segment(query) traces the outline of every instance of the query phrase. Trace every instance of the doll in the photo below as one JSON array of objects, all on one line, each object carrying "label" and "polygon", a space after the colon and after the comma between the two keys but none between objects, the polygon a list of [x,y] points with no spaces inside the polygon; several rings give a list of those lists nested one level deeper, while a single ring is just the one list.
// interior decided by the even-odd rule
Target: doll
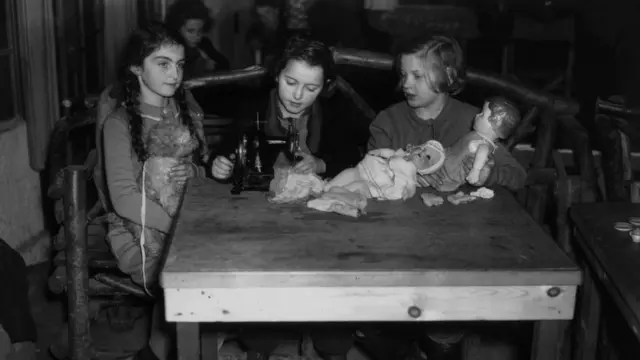
[{"label": "doll", "polygon": [[391,200],[408,199],[415,194],[417,183],[417,174],[424,175],[437,171],[443,164],[445,160],[445,155],[443,147],[439,142],[432,140],[418,146],[409,145],[406,150],[378,149],[370,151],[356,167],[344,170],[324,186],[327,191],[335,187],[339,187],[359,193],[368,198],[374,198],[382,200]]},{"label": "doll", "polygon": [[[181,125],[161,122],[150,129],[147,135],[146,142],[147,151],[149,155],[138,177],[138,181],[143,200],[141,212],[143,224],[140,225],[130,221],[125,221],[125,227],[137,238],[141,239],[141,248],[144,248],[145,243],[152,253],[146,255],[158,255],[162,248],[162,240],[165,236],[157,230],[144,226],[146,201],[154,201],[161,205],[169,215],[173,217],[177,211],[183,186],[171,181],[168,174],[172,166],[184,161],[190,162],[187,156],[191,155],[198,145],[197,139],[191,136],[188,127]],[[144,227],[144,237],[142,232]]]},{"label": "doll", "polygon": [[[437,186],[436,190],[444,192],[454,191],[466,182],[473,184],[478,182],[481,169],[490,161],[493,161],[492,156],[497,147],[496,143],[509,137],[520,121],[520,115],[518,109],[510,102],[503,98],[494,98],[485,102],[481,112],[476,115],[472,131],[462,137],[445,151],[446,159],[442,168],[443,181],[441,185]],[[466,172],[464,165],[465,161],[470,156],[474,157],[472,170]]]}]

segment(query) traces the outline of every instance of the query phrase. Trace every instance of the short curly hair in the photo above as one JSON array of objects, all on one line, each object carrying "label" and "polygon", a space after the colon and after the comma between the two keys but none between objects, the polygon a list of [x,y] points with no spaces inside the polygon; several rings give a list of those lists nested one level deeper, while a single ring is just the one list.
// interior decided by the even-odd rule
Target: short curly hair
[{"label": "short curly hair", "polygon": [[179,31],[188,20],[194,20],[194,19],[203,21],[203,32],[208,32],[214,24],[214,20],[210,13],[210,9],[206,6],[202,0],[178,0],[169,7],[165,19],[166,26]]},{"label": "short curly hair", "polygon": [[437,93],[443,93],[458,94],[464,87],[466,76],[463,52],[461,47],[457,41],[452,37],[441,35],[426,35],[403,39],[396,47],[396,68],[399,69],[399,65],[403,56],[410,55],[414,55],[422,60],[423,65],[427,75],[427,80],[430,87]]},{"label": "short curly hair", "polygon": [[512,102],[503,97],[494,97],[487,100],[488,108],[491,113],[488,119],[495,132],[501,139],[505,139],[511,136],[521,121],[521,116],[518,107]]}]

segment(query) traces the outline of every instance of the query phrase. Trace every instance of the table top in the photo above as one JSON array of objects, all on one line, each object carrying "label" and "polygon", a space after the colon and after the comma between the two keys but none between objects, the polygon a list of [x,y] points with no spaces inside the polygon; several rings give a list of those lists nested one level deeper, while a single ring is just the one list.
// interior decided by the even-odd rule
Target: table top
[{"label": "table top", "polygon": [[168,257],[160,279],[164,288],[204,288],[344,286],[479,286],[578,285],[581,280],[580,271],[505,189],[497,189],[495,198],[488,200],[479,199],[471,203],[457,206],[446,202],[441,206],[429,208],[422,203],[419,194],[406,201],[370,201],[364,217],[356,218],[309,209],[303,204],[269,204],[264,193],[248,192],[237,195],[230,195],[230,186],[199,179],[189,183],[171,242]]},{"label": "table top", "polygon": [[640,330],[640,280],[640,243],[633,243],[628,233],[615,230],[613,226],[615,222],[627,222],[629,217],[640,217],[640,205],[629,203],[590,203],[572,205],[571,216],[580,234],[578,244],[591,255],[587,257],[592,264],[603,270],[606,277],[605,285],[614,289],[611,294],[617,301],[621,300],[625,308],[621,309],[628,321],[632,319],[636,330]]}]

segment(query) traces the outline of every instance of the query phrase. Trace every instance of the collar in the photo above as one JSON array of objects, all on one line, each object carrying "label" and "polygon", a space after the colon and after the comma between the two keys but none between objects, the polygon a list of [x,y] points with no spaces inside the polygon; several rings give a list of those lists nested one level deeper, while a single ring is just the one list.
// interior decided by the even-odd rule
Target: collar
[{"label": "collar", "polygon": [[278,95],[276,91],[274,89],[273,94],[273,99],[272,106],[274,106],[276,110],[276,115],[279,120],[286,120],[287,122],[291,121],[293,124],[295,119],[307,117],[311,112],[313,105],[312,105],[308,107],[296,118],[289,116],[290,117],[285,117],[281,109],[280,104],[280,100]]},{"label": "collar", "polygon": [[412,119],[417,122],[421,124],[432,124],[436,123],[441,122],[446,119],[447,113],[451,107],[451,100],[450,96],[445,97],[445,102],[442,109],[438,115],[434,118],[428,119],[423,119],[419,117],[413,109],[409,107],[408,103],[405,101],[406,106],[410,108],[410,114]]},{"label": "collar", "polygon": [[162,107],[156,106],[146,103],[140,103],[139,108],[140,113],[142,117],[155,121],[161,121],[167,119],[176,119],[179,114],[176,104],[173,98],[170,98],[166,106]]}]

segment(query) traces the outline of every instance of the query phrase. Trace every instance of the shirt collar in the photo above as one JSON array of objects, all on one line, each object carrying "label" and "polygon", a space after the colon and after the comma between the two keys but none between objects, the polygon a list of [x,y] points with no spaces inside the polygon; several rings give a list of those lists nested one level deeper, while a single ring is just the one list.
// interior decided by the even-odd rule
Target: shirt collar
[{"label": "shirt collar", "polygon": [[[451,100],[450,96],[446,96],[445,100],[445,104],[440,112],[435,118],[427,119],[426,120],[419,117],[413,109],[411,109],[410,114],[412,119],[417,122],[421,124],[431,124],[443,122],[449,116],[447,115],[451,108]],[[405,102],[408,107],[408,104],[405,100]]]},{"label": "shirt collar", "polygon": [[157,121],[161,121],[167,119],[176,119],[179,114],[176,104],[173,98],[170,98],[166,106],[162,107],[156,106],[146,103],[141,102],[139,106],[139,110],[142,117],[152,120]]}]

